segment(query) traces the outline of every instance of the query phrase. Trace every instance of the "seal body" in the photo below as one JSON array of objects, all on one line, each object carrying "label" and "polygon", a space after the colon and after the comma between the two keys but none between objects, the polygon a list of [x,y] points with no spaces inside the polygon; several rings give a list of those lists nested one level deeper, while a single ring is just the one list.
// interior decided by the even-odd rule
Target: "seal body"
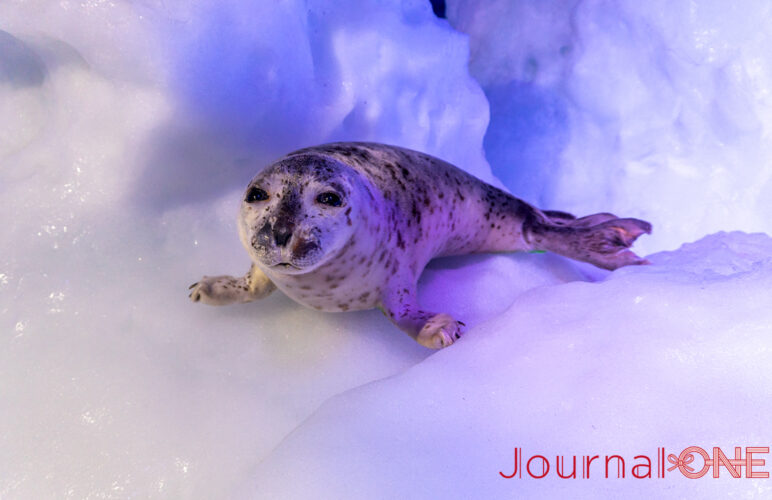
[{"label": "seal body", "polygon": [[563,212],[541,210],[437,158],[403,148],[373,143],[333,143],[292,152],[260,172],[248,185],[240,210],[239,235],[254,264],[245,278],[207,277],[192,286],[191,299],[212,304],[249,301],[265,296],[276,287],[301,304],[323,311],[347,311],[380,307],[390,320],[425,346],[438,348],[449,345],[461,334],[461,324],[446,314],[421,311],[416,298],[416,282],[427,263],[435,257],[485,252],[548,250],[611,270],[624,265],[648,263],[627,249],[639,235],[651,231],[650,223],[605,213],[578,218]]}]

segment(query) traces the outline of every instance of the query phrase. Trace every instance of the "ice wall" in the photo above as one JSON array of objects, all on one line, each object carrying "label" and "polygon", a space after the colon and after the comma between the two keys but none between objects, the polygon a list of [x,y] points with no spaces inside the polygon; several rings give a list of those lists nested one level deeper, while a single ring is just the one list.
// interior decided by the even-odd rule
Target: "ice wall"
[{"label": "ice wall", "polygon": [[639,244],[648,251],[673,247],[713,231],[736,229],[772,232],[772,93],[772,53],[768,50],[772,13],[770,2],[749,0],[737,2],[675,0],[637,1],[558,0],[549,2],[496,0],[448,0],[447,17],[454,27],[470,35],[470,73],[480,82],[491,105],[491,124],[485,136],[485,150],[492,170],[511,190],[545,206],[588,213],[605,209],[653,221],[656,233]]}]

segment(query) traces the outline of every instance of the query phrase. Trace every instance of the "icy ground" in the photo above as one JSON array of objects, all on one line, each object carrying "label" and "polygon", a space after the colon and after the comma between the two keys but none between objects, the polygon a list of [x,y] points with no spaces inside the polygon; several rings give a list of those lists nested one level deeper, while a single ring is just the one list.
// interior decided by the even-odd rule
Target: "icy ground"
[{"label": "icy ground", "polygon": [[[519,295],[505,312],[472,330],[457,348],[442,351],[400,374],[332,398],[288,437],[258,468],[250,490],[258,498],[518,498],[522,495],[532,498],[716,498],[764,496],[772,490],[767,479],[722,479],[688,480],[675,471],[664,479],[631,479],[629,464],[626,479],[556,479],[553,472],[549,479],[503,479],[498,472],[513,473],[513,446],[521,447],[532,455],[623,455],[630,465],[635,455],[655,456],[657,446],[664,446],[676,455],[692,444],[723,447],[731,453],[740,442],[769,446],[772,315],[769,290],[772,286],[772,239],[763,234],[714,234],[679,250],[651,255],[653,267],[620,269],[599,284],[576,281],[537,287]],[[602,464],[593,474],[603,475]]]},{"label": "icy ground", "polygon": [[[771,16],[768,2],[651,1],[448,1],[448,22],[436,19],[424,0],[240,2],[11,0],[0,3],[0,498],[510,498],[522,494],[535,497],[749,497],[769,495],[771,480],[669,478],[645,480],[505,480],[515,446],[533,454],[649,454],[662,445],[675,454],[687,446],[771,446],[772,238],[733,230],[772,232]],[[216,309],[189,303],[185,288],[203,274],[243,274],[249,265],[237,238],[234,218],[243,186],[259,167],[292,148],[333,140],[374,140],[411,147],[440,156],[543,207],[586,213],[607,210],[651,220],[656,231],[636,245],[655,264],[608,273],[549,254],[477,256],[435,261],[421,279],[420,296],[426,308],[450,312],[470,325],[466,336],[450,349],[430,353],[393,327],[376,311],[334,315],[306,310],[277,293],[257,304]]]}]

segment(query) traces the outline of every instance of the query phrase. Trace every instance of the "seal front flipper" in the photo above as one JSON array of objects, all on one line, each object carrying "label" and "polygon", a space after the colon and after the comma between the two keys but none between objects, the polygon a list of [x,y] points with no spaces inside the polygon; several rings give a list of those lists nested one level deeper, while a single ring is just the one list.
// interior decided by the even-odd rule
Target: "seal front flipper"
[{"label": "seal front flipper", "polygon": [[210,305],[224,305],[234,303],[244,303],[263,298],[269,295],[276,287],[266,275],[256,266],[252,265],[250,271],[243,277],[237,278],[230,276],[217,276],[211,277],[205,276],[198,282],[188,288],[192,291],[189,295],[192,301],[204,303]]},{"label": "seal front flipper", "polygon": [[454,343],[461,336],[463,323],[456,320],[446,313],[434,313],[421,310],[417,301],[415,285],[410,286],[394,286],[381,301],[381,310],[396,326],[407,333],[420,344],[429,348],[438,349],[446,347]]}]

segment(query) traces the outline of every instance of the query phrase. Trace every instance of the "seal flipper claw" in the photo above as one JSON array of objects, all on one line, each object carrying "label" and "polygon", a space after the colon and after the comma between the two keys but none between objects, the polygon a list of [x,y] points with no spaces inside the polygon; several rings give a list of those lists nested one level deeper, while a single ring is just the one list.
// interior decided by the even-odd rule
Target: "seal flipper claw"
[{"label": "seal flipper claw", "polygon": [[416,339],[420,344],[430,348],[438,349],[446,347],[453,344],[461,335],[461,325],[448,314],[441,313],[433,316],[427,321],[418,334]]}]

